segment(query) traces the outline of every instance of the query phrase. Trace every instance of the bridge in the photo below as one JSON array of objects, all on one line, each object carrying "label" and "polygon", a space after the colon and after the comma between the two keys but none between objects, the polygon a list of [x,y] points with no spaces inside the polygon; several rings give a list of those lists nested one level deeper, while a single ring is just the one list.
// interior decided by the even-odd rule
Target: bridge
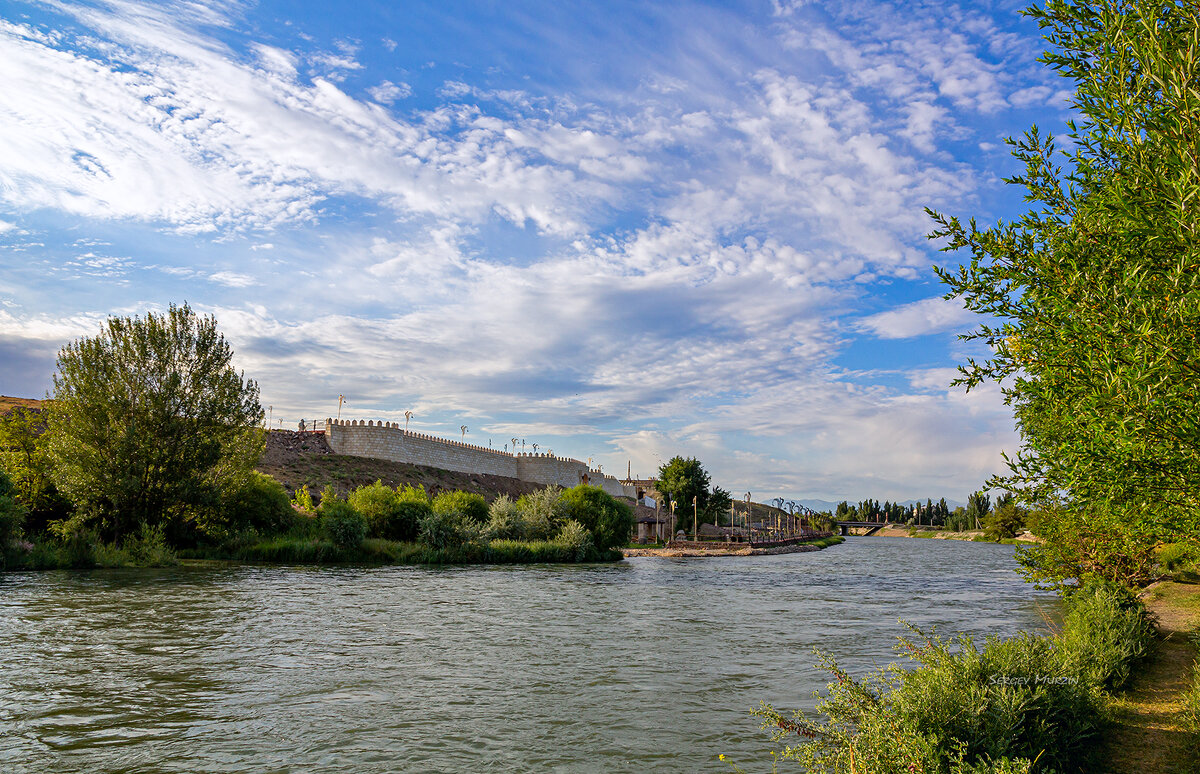
[{"label": "bridge", "polygon": [[871,535],[888,524],[887,522],[849,521],[839,521],[837,524],[840,530],[840,534],[844,536],[849,534],[849,529],[854,528],[866,529],[867,531],[863,534],[867,536]]}]

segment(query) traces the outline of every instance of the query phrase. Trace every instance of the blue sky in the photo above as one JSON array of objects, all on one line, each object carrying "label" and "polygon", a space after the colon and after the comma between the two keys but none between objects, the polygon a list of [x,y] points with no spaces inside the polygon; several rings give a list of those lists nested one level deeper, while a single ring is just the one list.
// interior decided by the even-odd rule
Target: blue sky
[{"label": "blue sky", "polygon": [[955,261],[927,241],[926,205],[986,222],[1019,212],[1021,192],[1000,182],[1016,169],[1002,141],[1035,123],[1057,131],[1068,116],[1064,82],[1035,62],[1042,40],[1017,3],[742,2],[724,3],[246,3],[0,2],[0,277],[0,393],[40,397],[48,388],[58,347],[97,330],[105,316],[158,310],[184,300],[217,319],[277,423],[333,415],[344,393],[343,417],[396,420],[412,409],[416,430],[499,445],[515,436],[556,452],[647,476],[674,453],[700,457],[721,485],[757,498],[961,498],[1002,467],[1001,451],[1017,446],[1011,416],[997,389],[951,390],[954,365],[973,351],[954,337],[973,323],[958,303],[944,300],[930,266]]}]

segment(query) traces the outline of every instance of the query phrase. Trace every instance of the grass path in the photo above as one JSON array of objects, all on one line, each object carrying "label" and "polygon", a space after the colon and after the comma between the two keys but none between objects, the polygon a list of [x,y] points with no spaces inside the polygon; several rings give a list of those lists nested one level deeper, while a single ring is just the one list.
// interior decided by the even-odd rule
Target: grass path
[{"label": "grass path", "polygon": [[1156,617],[1160,637],[1156,649],[1133,676],[1129,687],[1114,703],[1114,729],[1108,741],[1107,759],[1109,774],[1200,774],[1200,755],[1196,749],[1197,739],[1186,728],[1183,715],[1196,649],[1188,635],[1200,629],[1200,581],[1183,583],[1171,581],[1156,584],[1147,589],[1143,599]]}]

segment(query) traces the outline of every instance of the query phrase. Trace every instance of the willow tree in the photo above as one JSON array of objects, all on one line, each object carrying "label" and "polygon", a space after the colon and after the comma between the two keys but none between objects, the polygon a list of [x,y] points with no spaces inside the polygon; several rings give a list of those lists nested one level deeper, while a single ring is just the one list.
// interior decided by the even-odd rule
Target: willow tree
[{"label": "willow tree", "polygon": [[263,445],[258,387],[231,366],[232,351],[211,316],[199,317],[187,304],[170,307],[166,314],[109,318],[98,336],[76,340],[59,351],[48,429],[49,446],[59,487],[76,503],[77,511],[69,527],[95,525],[107,539],[119,540],[142,526],[193,522],[202,529],[220,516],[216,513],[221,491],[240,483],[257,462]]},{"label": "willow tree", "polygon": [[1041,26],[1051,47],[1041,60],[1073,83],[1075,113],[1064,148],[1034,127],[1022,139],[1010,142],[1025,171],[1006,182],[1023,187],[1031,208],[1021,218],[984,229],[931,211],[939,226],[931,237],[947,240],[946,250],[969,250],[970,260],[956,269],[938,269],[940,277],[969,308],[991,319],[963,338],[984,341],[992,350],[989,359],[967,361],[958,382],[969,389],[987,381],[998,381],[1015,413],[1023,447],[1009,459],[1009,474],[991,483],[1013,491],[1038,511],[1033,527],[1048,541],[1023,557],[1032,578],[1053,582],[1094,574],[1136,584],[1151,577],[1153,548],[1161,543],[1196,539],[1200,508],[1200,204],[1200,36],[1194,3],[1139,0],[1102,0],[1098,2],[1059,1],[1025,11]]}]

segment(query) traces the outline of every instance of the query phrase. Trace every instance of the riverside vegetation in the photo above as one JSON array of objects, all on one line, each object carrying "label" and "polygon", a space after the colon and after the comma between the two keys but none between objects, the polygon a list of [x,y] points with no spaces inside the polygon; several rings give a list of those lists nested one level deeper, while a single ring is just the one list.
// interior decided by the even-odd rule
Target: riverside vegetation
[{"label": "riverside vegetation", "polygon": [[232,352],[211,317],[199,317],[186,304],[162,314],[109,319],[98,336],[76,341],[60,351],[53,398],[43,410],[19,406],[0,418],[0,568],[158,566],[186,558],[233,559],[272,562],[450,563],[580,562],[617,560],[633,525],[632,508],[596,487],[548,488],[512,500],[502,496],[489,505],[480,495],[452,490],[430,498],[422,487],[389,488],[380,482],[355,489],[343,500],[330,488],[316,498],[303,486],[292,503],[280,482],[253,469],[265,446],[257,384],[231,368]]},{"label": "riverside vegetation", "polygon": [[[989,526],[999,536],[1023,520],[1041,542],[1016,550],[1026,580],[1058,590],[1067,615],[1057,635],[990,639],[981,646],[964,637],[944,639],[914,630],[898,646],[917,668],[891,667],[857,680],[822,653],[819,660],[835,677],[814,714],[786,714],[766,705],[758,712],[778,744],[773,760],[812,772],[957,774],[1100,771],[1185,772],[1200,768],[1200,671],[1194,652],[1167,662],[1179,645],[1157,639],[1138,589],[1173,574],[1194,601],[1200,540],[1200,368],[1200,207],[1200,158],[1195,147],[1200,125],[1200,18],[1194,3],[1151,0],[1053,0],[1025,11],[1044,31],[1050,47],[1040,60],[1074,83],[1074,112],[1065,153],[1036,127],[1011,144],[1025,172],[1006,181],[1023,187],[1032,210],[988,229],[931,211],[947,250],[968,250],[970,259],[955,269],[937,269],[949,292],[987,320],[963,339],[983,341],[990,356],[962,365],[959,385],[998,384],[1017,421],[1022,448],[1010,458],[1008,475],[989,480],[988,488],[1012,492],[1011,507]],[[1154,729],[1130,726],[1137,703],[1121,691],[1165,670],[1176,672],[1143,693],[1168,695]],[[1191,608],[1185,617],[1198,632],[1200,609]],[[1130,751],[1106,746],[1123,743],[1156,748]]]}]

